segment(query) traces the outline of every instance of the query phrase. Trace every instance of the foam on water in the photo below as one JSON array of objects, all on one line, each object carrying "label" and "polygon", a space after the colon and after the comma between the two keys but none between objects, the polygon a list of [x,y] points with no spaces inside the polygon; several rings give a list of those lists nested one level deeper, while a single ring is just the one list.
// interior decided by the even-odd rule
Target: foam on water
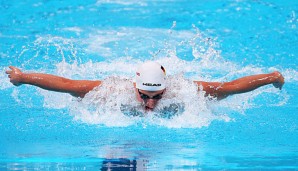
[{"label": "foam on water", "polygon": [[[156,107],[156,110],[148,112],[144,110],[144,108],[141,103],[137,102],[132,80],[118,77],[110,77],[104,80],[102,85],[94,89],[92,92],[88,93],[84,99],[77,101],[73,101],[70,106],[70,112],[75,118],[91,124],[103,124],[109,126],[125,126],[133,124],[141,124],[144,126],[149,125],[158,125],[170,127],[200,127],[209,125],[212,120],[219,119],[230,120],[226,115],[213,115],[211,110],[209,108],[203,92],[198,93],[196,84],[180,75],[176,75],[168,78],[168,86],[163,98]],[[162,109],[172,104],[183,104],[184,112],[170,118],[160,117],[159,109]],[[141,116],[137,116],[125,115],[121,110],[122,105],[131,107],[144,114]]]},{"label": "foam on water", "polygon": [[[145,125],[158,125],[168,127],[198,127],[207,126],[214,120],[230,121],[234,119],[229,116],[230,112],[244,113],[248,109],[259,107],[263,104],[254,102],[258,97],[267,95],[272,98],[263,98],[264,104],[273,106],[286,104],[289,97],[286,91],[280,91],[270,86],[266,86],[249,93],[233,96],[221,101],[211,100],[204,97],[204,92],[198,92],[193,80],[214,81],[229,81],[243,76],[267,72],[279,69],[284,75],[287,83],[295,83],[298,79],[297,71],[293,69],[273,68],[267,68],[252,66],[241,66],[230,61],[226,61],[221,55],[216,40],[206,37],[194,26],[195,31],[178,31],[162,29],[122,28],[115,30],[96,30],[89,37],[78,39],[67,39],[55,36],[40,36],[31,44],[22,48],[22,52],[17,57],[26,59],[22,67],[30,66],[42,57],[46,61],[54,61],[55,70],[42,68],[36,71],[42,71],[70,78],[81,79],[104,80],[102,86],[98,87],[81,99],[74,98],[69,95],[37,89],[39,93],[44,99],[43,104],[45,108],[66,108],[75,119],[85,123],[112,126],[125,126],[137,124]],[[157,111],[146,112],[140,103],[136,101],[135,92],[132,84],[137,66],[145,60],[154,60],[160,62],[166,69],[168,77],[168,87],[163,99],[158,104],[157,109],[162,109],[172,104],[184,104],[184,111],[180,114],[170,118],[159,117]],[[145,115],[132,117],[121,112],[121,105],[130,105]],[[9,83],[5,72],[6,68],[3,68],[0,77],[0,90],[8,89],[14,87]],[[86,61],[84,56],[96,54],[107,59],[103,60]],[[21,104],[26,99],[18,95],[24,93],[17,90],[12,94],[16,101]],[[67,31],[84,32],[81,28],[67,29]],[[181,54],[193,56],[187,59],[180,58]],[[58,58],[50,57],[53,50]],[[146,41],[143,34],[146,33]],[[122,55],[116,55],[117,51]],[[32,56],[27,60],[26,56]],[[161,42],[160,36],[164,37]]]},{"label": "foam on water", "polygon": [[[162,99],[156,108],[161,109],[172,104],[184,103],[184,112],[170,118],[158,117],[158,112],[148,112],[144,111],[142,104],[136,101],[135,92],[133,87],[134,73],[136,67],[141,61],[135,63],[119,59],[113,62],[98,62],[96,63],[90,62],[80,65],[75,63],[71,64],[64,62],[57,63],[57,69],[56,73],[59,75],[63,73],[72,73],[66,76],[72,77],[78,74],[82,76],[89,74],[93,77],[97,76],[103,80],[103,84],[87,94],[85,98],[81,99],[74,98],[67,94],[56,93],[38,89],[39,93],[44,97],[44,108],[64,108],[68,109],[70,114],[77,120],[90,124],[110,126],[126,126],[140,124],[143,126],[152,125],[158,125],[168,127],[184,128],[191,127],[198,127],[207,126],[215,120],[221,120],[227,122],[233,120],[228,114],[235,113],[245,114],[246,109],[258,108],[264,105],[268,106],[282,105],[287,103],[289,96],[284,90],[280,91],[271,86],[266,86],[249,93],[232,96],[222,101],[210,100],[204,97],[204,92],[198,92],[197,87],[191,80],[199,80],[210,79],[207,81],[226,81],[241,75],[246,75],[256,73],[265,69],[249,66],[245,67],[241,70],[231,71],[227,76],[211,79],[213,73],[204,73],[204,66],[199,69],[200,61],[184,61],[174,56],[172,57],[161,58],[157,61],[165,64],[167,70],[168,78],[167,90]],[[133,107],[146,114],[143,116],[131,116],[123,114],[121,110],[121,105],[128,105]],[[284,74],[289,83],[297,81],[297,72],[286,70]],[[19,94],[23,93],[19,91],[14,91],[14,96],[18,103],[25,99],[17,98]],[[253,102],[264,95],[263,103]],[[187,71],[196,73],[188,77]],[[10,88],[7,84],[8,80],[6,78],[6,85],[1,88]],[[267,96],[274,96],[274,100],[265,97]],[[115,76],[107,76],[110,74]],[[114,72],[118,74],[111,74]]]}]

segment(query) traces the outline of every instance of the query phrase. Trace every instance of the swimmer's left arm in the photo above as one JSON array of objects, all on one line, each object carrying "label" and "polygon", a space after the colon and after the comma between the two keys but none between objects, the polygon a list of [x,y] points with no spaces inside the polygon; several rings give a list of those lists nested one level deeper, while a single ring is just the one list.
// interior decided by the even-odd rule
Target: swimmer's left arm
[{"label": "swimmer's left arm", "polygon": [[206,92],[205,96],[211,96],[216,98],[219,100],[225,98],[230,95],[248,92],[256,89],[262,86],[270,84],[273,84],[274,87],[281,89],[284,83],[284,78],[280,72],[276,71],[268,74],[263,74],[255,75],[244,77],[228,82],[211,82],[195,81],[195,83],[199,86],[199,90],[202,90]]}]

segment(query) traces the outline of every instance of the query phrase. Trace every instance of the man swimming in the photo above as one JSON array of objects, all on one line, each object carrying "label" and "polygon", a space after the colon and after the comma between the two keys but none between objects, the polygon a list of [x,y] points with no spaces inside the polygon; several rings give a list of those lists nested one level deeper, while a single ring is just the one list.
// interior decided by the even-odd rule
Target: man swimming
[{"label": "man swimming", "polygon": [[[10,79],[10,81],[13,85],[18,86],[24,84],[34,85],[43,89],[59,92],[68,93],[73,96],[82,98],[89,92],[102,84],[102,81],[82,80],[73,80],[54,75],[38,73],[24,73],[16,67],[10,66],[11,70],[7,70],[6,73]],[[265,85],[271,84],[275,87],[281,89],[284,83],[284,78],[280,72],[276,71],[271,73],[247,76],[228,82],[214,82],[194,81],[194,83],[198,85],[198,91],[205,91],[205,96],[213,97],[219,100],[225,98],[230,95],[248,92]],[[136,82],[131,84],[135,91],[137,100],[145,105],[145,109],[152,110],[157,104],[160,99],[162,99],[163,95],[166,90],[166,72],[163,66],[156,62],[148,61],[139,66],[136,72]]]}]

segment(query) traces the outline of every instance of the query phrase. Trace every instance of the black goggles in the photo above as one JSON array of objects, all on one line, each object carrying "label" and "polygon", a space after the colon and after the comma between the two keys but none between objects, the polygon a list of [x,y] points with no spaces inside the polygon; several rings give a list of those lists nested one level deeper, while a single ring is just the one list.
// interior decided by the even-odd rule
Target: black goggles
[{"label": "black goggles", "polygon": [[138,92],[140,95],[141,99],[145,100],[152,99],[156,99],[157,100],[162,98],[163,92],[154,96],[151,97],[145,94],[141,93],[139,89],[138,88]]}]

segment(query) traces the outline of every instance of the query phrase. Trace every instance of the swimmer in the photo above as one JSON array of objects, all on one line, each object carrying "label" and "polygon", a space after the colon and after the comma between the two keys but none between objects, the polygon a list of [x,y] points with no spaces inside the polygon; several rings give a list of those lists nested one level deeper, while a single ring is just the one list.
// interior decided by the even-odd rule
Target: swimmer
[{"label": "swimmer", "polygon": [[[102,81],[82,80],[73,80],[54,75],[39,73],[24,73],[19,69],[9,65],[10,70],[7,70],[6,73],[10,79],[10,81],[13,85],[18,86],[25,84],[33,85],[47,90],[71,94],[72,96],[84,98],[85,95],[96,87],[101,85]],[[284,83],[284,78],[280,72],[276,71],[271,73],[247,76],[228,82],[214,82],[194,81],[194,83],[198,85],[198,91],[205,91],[205,96],[215,98],[219,100],[227,97],[231,95],[243,93],[251,91],[265,85],[271,84],[275,87],[281,89]],[[157,105],[158,101],[162,99],[163,95],[166,90],[166,72],[163,66],[156,62],[148,61],[139,66],[136,72],[136,82],[132,83],[132,88],[134,88],[136,94],[136,98],[139,102],[144,104],[145,109],[152,110]]]}]

